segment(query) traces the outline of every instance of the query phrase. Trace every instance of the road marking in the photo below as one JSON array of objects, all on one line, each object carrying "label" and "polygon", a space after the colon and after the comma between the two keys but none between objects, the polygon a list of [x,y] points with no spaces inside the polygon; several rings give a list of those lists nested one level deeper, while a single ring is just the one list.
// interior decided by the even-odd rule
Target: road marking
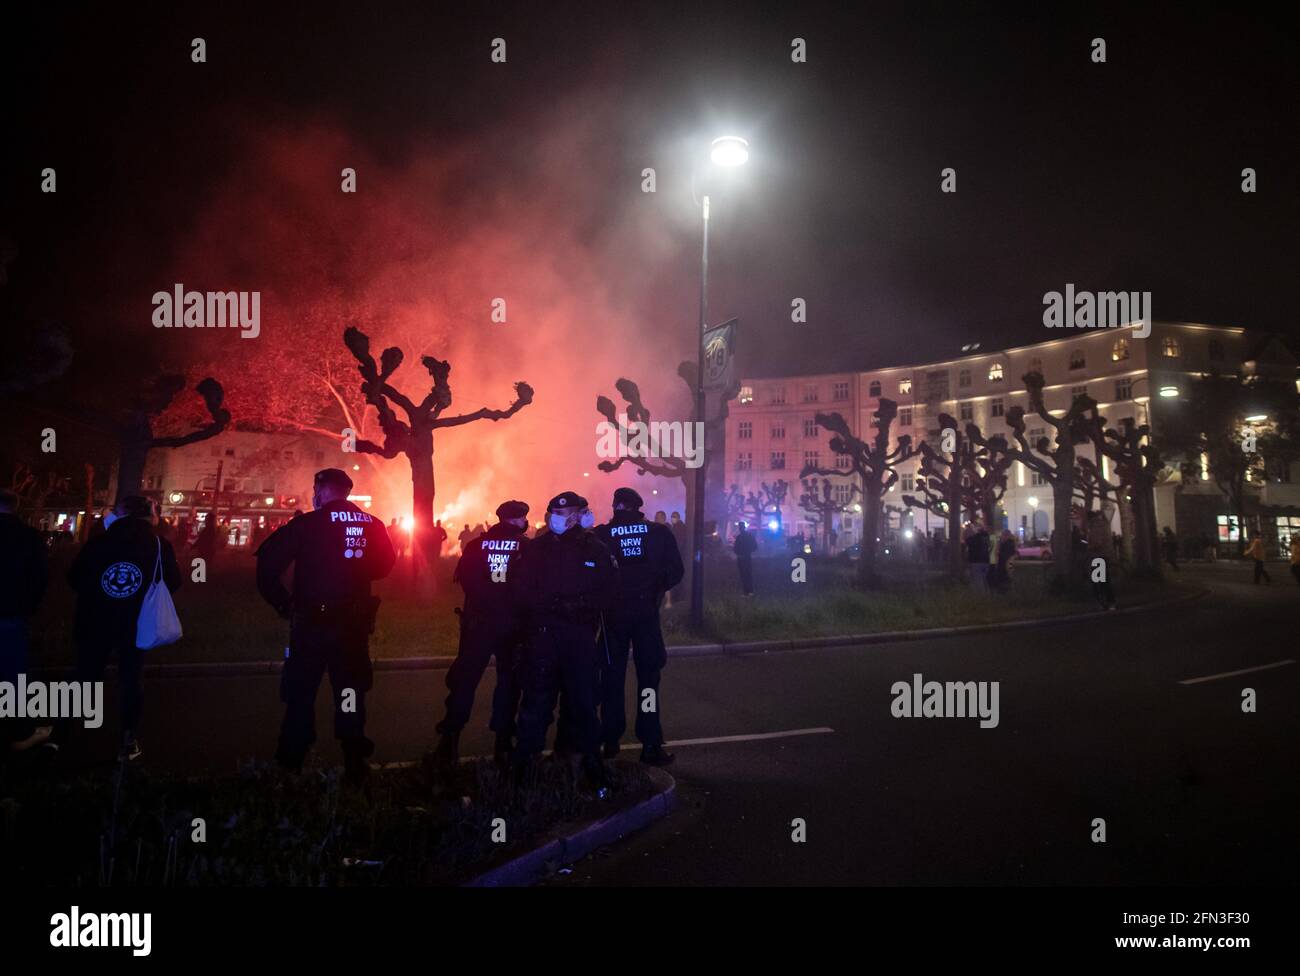
[{"label": "road marking", "polygon": [[1273,669],[1297,663],[1293,658],[1265,665],[1200,677],[1182,680],[1176,683],[1183,685],[1191,685],[1256,672]]}]

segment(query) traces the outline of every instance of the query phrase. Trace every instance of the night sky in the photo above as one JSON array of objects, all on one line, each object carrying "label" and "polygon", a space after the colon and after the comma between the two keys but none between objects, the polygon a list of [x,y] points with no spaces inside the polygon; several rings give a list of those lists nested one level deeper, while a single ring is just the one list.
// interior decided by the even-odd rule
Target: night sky
[{"label": "night sky", "polygon": [[[265,329],[321,291],[314,282],[339,282],[341,314],[405,303],[414,287],[421,309],[446,308],[439,349],[460,350],[462,390],[504,407],[510,379],[545,372],[554,356],[596,362],[577,400],[547,414],[540,382],[537,418],[557,425],[628,371],[675,409],[686,406],[672,369],[690,354],[698,297],[698,224],[691,198],[691,165],[715,134],[735,132],[751,140],[751,163],[713,194],[711,319],[741,317],[741,371],[752,375],[862,368],[955,355],[966,341],[998,346],[1043,340],[1042,294],[1073,281],[1080,289],[1152,291],[1155,316],[1299,334],[1292,296],[1297,252],[1296,36],[1262,14],[1200,13],[1181,3],[1141,16],[1093,7],[1070,18],[1007,6],[862,5],[859,9],[704,4],[338,5],[276,6],[105,5],[90,15],[43,9],[9,14],[3,41],[7,132],[0,231],[17,249],[0,302],[7,334],[17,343],[57,321],[69,329],[79,357],[63,381],[94,389],[99,364],[117,359],[152,365],[223,356],[215,347],[168,347],[149,326],[148,295],[180,279],[197,288],[265,288],[280,295]],[[522,298],[515,331],[466,341],[467,321],[513,283]],[[361,193],[341,202],[338,172],[358,165]],[[39,193],[41,167],[57,167],[58,194]],[[190,38],[207,40],[208,63],[190,63]],[[807,299],[808,324],[790,323],[790,301]],[[940,170],[956,168],[958,193],[940,193]],[[1239,191],[1244,166],[1257,169],[1259,193]],[[641,169],[656,167],[658,193],[641,193]],[[507,64],[489,61],[492,37],[508,42]],[[793,37],[807,39],[808,63],[790,62]],[[1090,40],[1106,38],[1107,64],[1092,64]]]}]

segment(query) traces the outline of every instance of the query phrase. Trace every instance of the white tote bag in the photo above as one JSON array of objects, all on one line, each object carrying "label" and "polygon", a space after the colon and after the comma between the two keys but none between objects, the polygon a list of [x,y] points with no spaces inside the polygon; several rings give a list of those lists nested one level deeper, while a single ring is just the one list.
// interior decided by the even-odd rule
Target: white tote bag
[{"label": "white tote bag", "polygon": [[161,561],[161,540],[158,540],[158,551],[151,584],[144,598],[138,619],[136,643],[137,648],[145,650],[174,643],[182,637],[182,628],[174,604],[167,586],[163,580]]}]

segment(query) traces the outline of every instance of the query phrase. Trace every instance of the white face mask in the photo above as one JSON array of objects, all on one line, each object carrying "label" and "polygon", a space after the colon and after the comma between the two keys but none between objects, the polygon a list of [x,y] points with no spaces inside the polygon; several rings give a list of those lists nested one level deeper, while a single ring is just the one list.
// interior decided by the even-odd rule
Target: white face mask
[{"label": "white face mask", "polygon": [[580,516],[580,524],[582,528],[589,529],[593,527],[595,523],[594,513],[586,512]]},{"label": "white face mask", "polygon": [[562,535],[568,527],[568,521],[567,517],[552,513],[548,515],[548,524],[551,531],[557,535]]}]

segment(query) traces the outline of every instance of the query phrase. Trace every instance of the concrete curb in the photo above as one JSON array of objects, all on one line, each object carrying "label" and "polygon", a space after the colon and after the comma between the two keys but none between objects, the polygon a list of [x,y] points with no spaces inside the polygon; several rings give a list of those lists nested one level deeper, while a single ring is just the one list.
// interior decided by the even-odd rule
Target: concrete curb
[{"label": "concrete curb", "polygon": [[[674,646],[667,648],[668,656],[675,657],[718,655],[736,655],[910,641],[993,632],[1084,621],[1109,616],[1109,611],[1093,611],[1088,613],[1045,617],[974,625],[821,637]],[[144,674],[162,677],[213,677],[279,674],[282,661],[146,664]],[[455,660],[455,656],[424,656],[405,658],[377,658],[373,663],[375,671],[409,671],[446,669]],[[1113,613],[1134,613],[1174,606],[1204,597],[1210,591],[1202,589],[1178,597],[1119,609]],[[34,673],[56,677],[69,677],[74,673],[71,667],[48,669],[33,668]],[[116,675],[116,665],[107,667],[107,674]]]},{"label": "concrete curb", "polygon": [[649,766],[647,770],[656,787],[654,795],[624,810],[591,823],[571,833],[554,838],[464,883],[461,887],[493,887],[528,886],[546,875],[546,864],[571,864],[598,849],[667,816],[677,806],[676,781],[663,770]]}]

